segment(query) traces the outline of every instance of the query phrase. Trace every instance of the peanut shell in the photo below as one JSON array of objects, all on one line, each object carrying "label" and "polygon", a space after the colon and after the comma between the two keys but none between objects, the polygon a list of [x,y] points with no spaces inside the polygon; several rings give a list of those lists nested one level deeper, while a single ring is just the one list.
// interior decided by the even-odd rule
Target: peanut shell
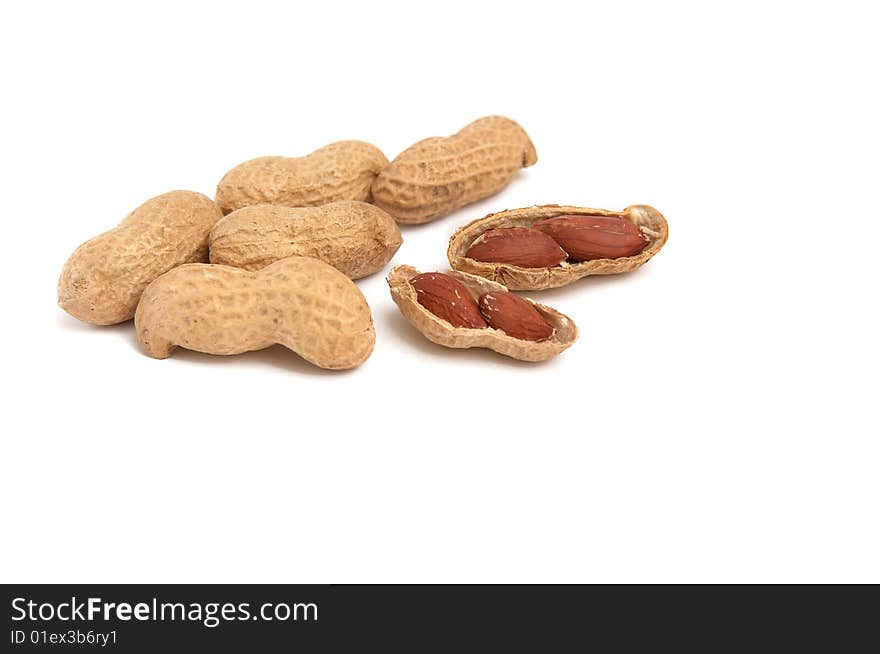
[{"label": "peanut shell", "polygon": [[366,142],[349,140],[330,144],[302,157],[267,156],[250,160],[240,164],[225,174],[217,186],[216,201],[224,214],[253,204],[274,204],[294,207],[319,206],[342,200],[369,201],[371,185],[377,173],[388,164],[388,160],[378,148]]},{"label": "peanut shell", "polygon": [[[576,325],[570,318],[551,308],[526,299],[555,330],[552,336],[547,341],[536,342],[514,338],[499,330],[489,327],[478,329],[455,327],[419,304],[415,290],[408,281],[420,273],[411,266],[399,265],[389,271],[388,282],[393,299],[406,319],[427,338],[437,344],[452,348],[482,347],[522,361],[537,362],[549,359],[565,350],[577,340],[578,332]],[[485,293],[495,291],[506,291],[507,287],[495,282],[462,272],[451,271],[446,273],[458,280],[466,287],[475,300]]]},{"label": "peanut shell", "polygon": [[215,225],[210,234],[210,262],[252,270],[257,270],[288,256],[306,256],[319,259],[333,266],[352,279],[357,279],[382,270],[402,244],[402,237],[395,221],[378,207],[358,201],[341,201],[318,207],[293,208],[273,205],[254,205],[236,210],[223,218]]},{"label": "peanut shell", "polygon": [[135,328],[143,351],[151,357],[167,358],[177,346],[209,354],[228,355],[262,349],[277,343],[283,345],[315,365],[329,369],[351,369],[369,358],[374,345],[375,335],[369,306],[357,286],[343,274],[328,264],[313,258],[289,257],[256,272],[214,264],[190,264],[181,266],[161,276],[148,286],[142,297],[135,316]]},{"label": "peanut shell", "polygon": [[427,222],[501,191],[521,168],[533,165],[537,160],[536,151],[526,132],[514,121],[501,116],[489,116],[474,121],[453,136],[428,138],[415,144],[396,157],[374,180],[372,190],[373,202],[385,210],[401,223],[414,224]]},{"label": "peanut shell", "polygon": [[59,306],[79,320],[98,325],[110,325],[130,320],[134,315],[140,296],[148,284],[167,271],[181,264],[207,261],[209,232],[221,214],[214,202],[202,194],[183,190],[171,192],[152,198],[133,211],[114,228],[82,244],[67,260],[59,278],[57,292]]},{"label": "peanut shell", "polygon": [[[572,206],[544,205],[498,212],[472,222],[458,229],[451,237],[447,252],[448,259],[453,269],[483,277],[503,284],[513,290],[541,290],[563,286],[590,275],[607,275],[631,271],[643,265],[662,248],[668,238],[668,225],[662,214],[652,207],[645,205],[633,205],[620,212]],[[468,258],[466,254],[473,243],[487,230],[509,227],[530,227],[540,220],[561,215],[584,215],[621,217],[632,221],[648,240],[648,244],[636,255],[614,259],[597,259],[580,262],[564,262],[558,266],[543,268],[524,268],[508,264],[481,262]]]}]

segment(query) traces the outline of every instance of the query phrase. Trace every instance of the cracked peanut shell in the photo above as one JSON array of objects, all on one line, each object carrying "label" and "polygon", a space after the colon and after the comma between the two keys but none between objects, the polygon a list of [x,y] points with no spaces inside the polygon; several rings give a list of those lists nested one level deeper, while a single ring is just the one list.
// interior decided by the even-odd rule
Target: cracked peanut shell
[{"label": "cracked peanut shell", "polygon": [[135,328],[143,351],[153,358],[167,358],[177,346],[216,355],[232,355],[280,344],[317,366],[328,369],[349,369],[357,366],[367,359],[373,350],[375,335],[370,309],[360,290],[349,278],[328,264],[313,258],[291,256],[256,272],[214,264],[191,264],[180,266],[156,279],[144,292],[135,314]]},{"label": "cracked peanut shell", "polygon": [[[472,222],[458,229],[451,237],[447,252],[448,259],[453,269],[501,283],[513,290],[541,290],[564,286],[587,276],[615,274],[634,270],[648,261],[662,248],[668,238],[668,225],[662,214],[652,207],[645,205],[633,205],[620,212],[581,207],[556,205],[544,205],[498,212]],[[579,262],[564,262],[560,265],[542,268],[527,268],[501,263],[481,262],[468,258],[466,254],[474,242],[486,231],[509,227],[531,227],[540,220],[563,215],[605,216],[625,218],[635,224],[648,241],[643,250],[632,256],[609,259],[596,259]]]},{"label": "cracked peanut shell", "polygon": [[318,207],[295,208],[272,205],[255,205],[236,210],[220,220],[210,232],[210,262],[252,270],[257,270],[289,256],[306,256],[319,259],[333,266],[352,279],[358,279],[382,270],[402,244],[402,236],[396,223],[388,214],[373,205],[356,201],[341,201]]},{"label": "cracked peanut shell", "polygon": [[385,210],[401,223],[416,224],[430,221],[501,191],[521,168],[533,165],[537,160],[536,150],[525,130],[513,120],[500,116],[489,116],[474,121],[453,136],[428,138],[413,145],[396,157],[374,180],[372,190],[373,202]]},{"label": "cracked peanut shell", "polygon": [[59,278],[57,292],[59,306],[78,319],[95,325],[109,325],[127,321],[133,317],[140,297],[147,285],[165,272],[181,264],[207,261],[209,232],[222,213],[211,199],[199,193],[179,190],[152,198],[133,211],[114,228],[82,244],[67,260]]},{"label": "cracked peanut shell", "polygon": [[371,184],[379,171],[388,165],[388,160],[378,148],[364,141],[348,140],[330,144],[302,157],[267,156],[246,161],[227,172],[219,182],[216,193],[216,201],[224,214],[255,204],[274,204],[294,207],[319,206],[342,200],[369,201]]},{"label": "cracked peanut shell", "polygon": [[[435,315],[419,303],[416,292],[409,280],[421,273],[411,266],[400,265],[392,268],[387,278],[392,298],[406,319],[430,341],[451,348],[468,348],[477,347],[486,348],[521,361],[538,362],[552,358],[570,347],[578,339],[578,329],[571,319],[558,311],[525,298],[554,329],[554,333],[548,340],[537,342],[515,338],[499,330],[489,327],[476,329],[454,326]],[[476,300],[485,293],[508,290],[504,285],[480,277],[450,270],[447,274],[461,282]]]}]

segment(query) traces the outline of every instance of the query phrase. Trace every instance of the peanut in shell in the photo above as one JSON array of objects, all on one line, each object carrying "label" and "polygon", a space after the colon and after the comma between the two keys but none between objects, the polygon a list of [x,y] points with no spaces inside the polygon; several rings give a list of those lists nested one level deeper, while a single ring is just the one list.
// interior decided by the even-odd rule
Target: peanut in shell
[{"label": "peanut in shell", "polygon": [[181,264],[207,261],[209,232],[221,214],[214,202],[200,193],[178,190],[152,198],[133,211],[114,228],[80,245],[65,263],[58,282],[57,293],[59,306],[77,319],[96,325],[109,325],[127,321],[133,317],[141,295],[148,284],[164,273]]},{"label": "peanut in shell", "polygon": [[491,229],[484,232],[474,242],[465,254],[472,260],[483,262],[501,262],[525,268],[556,266],[567,260],[569,255],[552,237],[537,229],[522,227],[510,227],[499,229]]},{"label": "peanut in shell", "polygon": [[[635,270],[653,257],[664,245],[668,237],[668,225],[662,214],[652,207],[645,205],[633,205],[620,212],[592,208],[557,205],[544,205],[497,212],[472,222],[458,229],[450,239],[447,254],[452,269],[475,275],[503,284],[512,290],[541,290],[564,286],[587,276],[616,274]],[[623,218],[635,224],[647,240],[647,245],[636,255],[611,259],[596,259],[579,262],[563,262],[557,266],[541,268],[525,268],[504,263],[476,261],[465,256],[471,247],[486,231],[511,227],[531,227],[541,220],[564,215],[606,216]]]},{"label": "peanut in shell", "polygon": [[513,120],[500,116],[489,116],[474,121],[453,136],[428,138],[415,144],[396,157],[374,180],[372,190],[373,202],[388,212],[400,223],[413,224],[424,223],[448,214],[455,210],[501,191],[521,168],[533,165],[537,160],[536,150],[525,130]]},{"label": "peanut in shell", "polygon": [[417,275],[409,279],[408,283],[415,289],[418,302],[430,312],[455,327],[482,329],[487,327],[487,323],[481,312],[480,307],[469,291],[458,279],[442,273],[430,272]]},{"label": "peanut in shell", "polygon": [[216,355],[233,355],[281,344],[315,365],[327,369],[349,369],[361,364],[372,352],[375,336],[370,309],[362,293],[350,279],[328,264],[313,258],[290,256],[256,272],[214,264],[191,264],[180,266],[161,276],[146,288],[134,316],[137,336],[144,352],[153,358],[166,358],[178,347]]},{"label": "peanut in shell", "polygon": [[532,341],[545,341],[552,337],[555,330],[529,302],[512,292],[490,291],[479,297],[479,309],[486,323],[490,326],[516,338]]},{"label": "peanut in shell", "polygon": [[257,270],[289,256],[306,256],[319,259],[333,266],[352,279],[358,279],[382,270],[392,258],[402,243],[402,237],[396,222],[378,207],[360,201],[339,201],[324,206],[295,208],[262,204],[241,208],[222,218],[213,228],[210,235],[210,262],[252,270]]},{"label": "peanut in shell", "polygon": [[[526,299],[555,331],[549,339],[538,342],[515,338],[497,329],[490,327],[476,329],[454,326],[436,315],[420,304],[415,289],[408,281],[420,274],[415,268],[405,265],[392,267],[387,278],[392,298],[407,321],[432,342],[451,348],[486,348],[515,359],[531,362],[545,361],[561,353],[573,344],[578,338],[578,329],[570,318],[551,308]],[[467,288],[474,300],[487,293],[508,290],[505,286],[481,277],[450,270],[447,274],[458,280]]]},{"label": "peanut in shell", "polygon": [[219,182],[216,193],[216,201],[224,214],[255,204],[274,204],[294,207],[319,206],[342,200],[370,201],[370,187],[378,172],[388,165],[388,160],[378,148],[364,141],[348,140],[330,144],[302,157],[267,156],[246,161],[227,172]]}]

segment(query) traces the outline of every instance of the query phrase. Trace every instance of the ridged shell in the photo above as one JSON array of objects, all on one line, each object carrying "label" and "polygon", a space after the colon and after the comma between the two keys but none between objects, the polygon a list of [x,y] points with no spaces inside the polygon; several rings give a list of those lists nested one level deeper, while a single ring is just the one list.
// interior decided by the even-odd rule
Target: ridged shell
[{"label": "ridged shell", "polygon": [[[411,266],[402,265],[392,268],[387,279],[393,299],[406,319],[427,338],[433,342],[451,348],[463,348],[482,347],[522,361],[537,362],[549,359],[565,350],[577,340],[578,332],[576,325],[570,318],[549,307],[528,300],[556,331],[550,340],[539,342],[527,341],[515,338],[493,328],[477,329],[454,327],[446,321],[434,315],[418,302],[416,291],[408,281],[420,273]],[[475,300],[482,294],[492,291],[506,291],[506,286],[476,276],[454,271],[447,273],[459,280],[471,293]]]},{"label": "ridged shell", "polygon": [[265,203],[296,207],[318,206],[341,200],[369,201],[371,185],[377,173],[388,164],[388,160],[378,148],[366,142],[349,140],[330,144],[302,157],[269,156],[257,158],[240,164],[225,174],[217,186],[216,201],[224,214],[246,206]]},{"label": "ridged shell", "polygon": [[294,208],[271,205],[255,205],[236,210],[223,218],[214,226],[210,236],[210,262],[255,271],[288,256],[305,256],[317,258],[333,266],[352,279],[357,279],[382,270],[402,244],[402,236],[396,223],[388,214],[373,205],[356,201],[341,201],[319,207]]},{"label": "ridged shell", "polygon": [[501,116],[490,116],[474,121],[453,136],[431,138],[418,142],[396,157],[390,165],[381,172],[373,183],[373,202],[391,214],[398,222],[412,224],[427,222],[501,191],[521,168],[533,165],[537,160],[536,150],[524,129],[514,121]]},{"label": "ridged shell", "polygon": [[130,320],[134,315],[140,296],[148,284],[167,271],[181,264],[207,261],[209,232],[221,214],[214,202],[202,194],[183,190],[171,192],[152,198],[129,214],[117,227],[82,244],[65,263],[58,282],[58,305],[79,320],[98,325],[110,325]]},{"label": "ridged shell", "polygon": [[[607,275],[631,271],[643,265],[662,248],[668,238],[668,225],[662,214],[652,207],[644,205],[633,205],[620,212],[581,207],[554,205],[545,205],[498,212],[474,221],[457,230],[450,240],[447,255],[452,268],[501,283],[513,290],[541,290],[563,286],[590,275]],[[585,215],[622,217],[632,221],[648,239],[648,245],[639,253],[633,256],[614,259],[601,259],[572,263],[563,262],[561,266],[546,268],[523,268],[507,264],[478,262],[465,256],[473,242],[484,232],[490,229],[509,227],[529,227],[540,220],[560,215]]]},{"label": "ridged shell", "polygon": [[157,279],[144,292],[135,317],[137,336],[145,353],[156,358],[167,358],[177,346],[209,354],[228,355],[263,349],[278,342],[317,366],[329,369],[346,369],[356,367],[368,358],[374,346],[375,336],[370,309],[363,295],[352,281],[330,265],[313,258],[291,256],[256,272],[212,264],[191,264],[178,267]]}]

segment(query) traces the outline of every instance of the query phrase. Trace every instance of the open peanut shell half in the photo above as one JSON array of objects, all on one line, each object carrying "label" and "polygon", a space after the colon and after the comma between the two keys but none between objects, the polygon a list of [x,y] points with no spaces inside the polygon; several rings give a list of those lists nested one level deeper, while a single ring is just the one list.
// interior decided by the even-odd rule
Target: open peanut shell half
[{"label": "open peanut shell half", "polygon": [[[538,342],[519,339],[491,327],[473,329],[455,326],[432,313],[418,302],[416,289],[409,282],[421,272],[408,265],[398,265],[391,269],[387,279],[392,297],[406,319],[430,341],[451,348],[486,348],[521,361],[536,362],[547,360],[567,349],[577,340],[578,330],[574,322],[567,316],[551,308],[534,302],[525,298],[554,329],[553,335],[547,340]],[[509,290],[503,285],[474,275],[456,271],[445,272],[462,283],[476,301],[484,293]]]},{"label": "open peanut shell half", "polygon": [[[504,284],[511,290],[541,290],[563,286],[590,275],[606,275],[632,271],[645,263],[662,248],[668,238],[668,225],[662,214],[652,207],[645,205],[633,205],[620,212],[573,206],[543,205],[498,212],[472,222],[458,229],[450,240],[447,255],[453,269]],[[647,245],[636,255],[611,259],[596,259],[579,262],[564,261],[558,266],[542,268],[525,268],[504,263],[487,263],[468,258],[466,254],[477,239],[487,230],[511,227],[530,227],[541,220],[564,215],[573,215],[619,217],[627,219],[636,225],[647,240]]]}]

